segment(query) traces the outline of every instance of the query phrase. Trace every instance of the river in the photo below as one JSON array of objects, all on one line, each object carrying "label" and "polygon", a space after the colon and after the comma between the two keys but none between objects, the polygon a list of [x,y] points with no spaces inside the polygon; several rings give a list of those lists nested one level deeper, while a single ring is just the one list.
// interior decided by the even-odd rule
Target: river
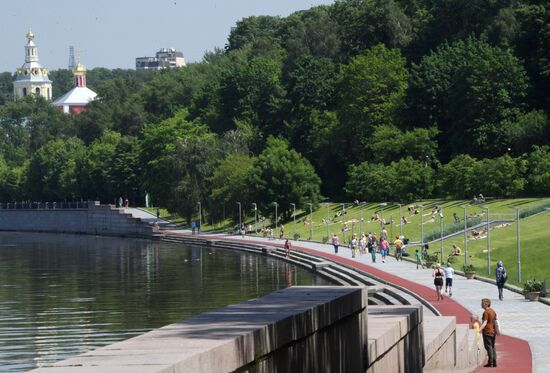
[{"label": "river", "polygon": [[260,296],[291,285],[327,285],[326,281],[305,270],[290,264],[258,255],[211,248],[190,247],[179,244],[133,239],[71,235],[12,233],[0,233],[0,371],[18,372],[49,364],[121,340],[128,338],[199,313]]}]

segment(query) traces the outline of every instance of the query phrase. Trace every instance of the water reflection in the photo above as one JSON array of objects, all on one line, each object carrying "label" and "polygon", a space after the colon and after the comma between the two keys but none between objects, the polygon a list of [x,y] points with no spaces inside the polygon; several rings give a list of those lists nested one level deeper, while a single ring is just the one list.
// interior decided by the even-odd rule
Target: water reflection
[{"label": "water reflection", "polygon": [[3,371],[22,371],[59,360],[124,339],[201,312],[264,295],[290,285],[327,284],[307,271],[286,263],[251,254],[139,240],[70,235],[0,233],[0,366]]}]

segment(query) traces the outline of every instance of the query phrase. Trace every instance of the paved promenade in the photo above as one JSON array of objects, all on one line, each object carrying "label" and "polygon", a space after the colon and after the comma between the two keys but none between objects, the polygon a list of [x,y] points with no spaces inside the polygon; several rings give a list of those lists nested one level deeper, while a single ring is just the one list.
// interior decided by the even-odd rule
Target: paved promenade
[{"label": "paved promenade", "polygon": [[[499,301],[496,286],[479,280],[466,280],[463,276],[455,275],[452,298],[445,296],[444,301],[437,301],[433,284],[432,271],[427,269],[416,269],[416,264],[408,261],[396,262],[393,257],[388,257],[385,263],[381,263],[379,255],[376,263],[371,263],[370,254],[351,259],[351,251],[346,247],[340,247],[339,254],[335,256],[332,246],[304,241],[292,241],[292,248],[316,254],[343,263],[349,264],[385,279],[389,282],[405,286],[430,302],[445,316],[457,316],[457,323],[468,323],[470,314],[482,315],[480,300],[485,297],[491,299],[496,312],[503,325],[504,336],[497,337],[497,360],[498,368],[481,368],[476,371],[521,372],[550,372],[550,307],[539,302],[529,302],[520,294],[505,289],[504,301]],[[282,246],[284,241],[276,239],[272,240],[258,237],[250,237],[215,235],[219,238],[250,241],[278,246]],[[169,233],[189,234],[185,231],[172,231]],[[462,266],[458,263],[457,268]]]}]

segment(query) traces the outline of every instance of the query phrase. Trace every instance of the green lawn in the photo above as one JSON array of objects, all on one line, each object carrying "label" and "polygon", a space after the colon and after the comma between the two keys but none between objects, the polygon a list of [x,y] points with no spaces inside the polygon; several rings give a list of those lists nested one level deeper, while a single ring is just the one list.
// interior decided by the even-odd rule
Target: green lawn
[{"label": "green lawn", "polygon": [[[294,229],[301,239],[308,240],[311,230],[313,240],[320,241],[334,233],[338,234],[342,242],[346,243],[352,233],[371,232],[379,233],[381,229],[380,221],[370,221],[375,211],[387,221],[386,228],[390,237],[397,236],[402,228],[403,235],[413,242],[419,242],[421,235],[421,220],[423,224],[425,241],[430,235],[435,238],[430,242],[430,251],[439,253],[440,220],[438,214],[430,214],[438,204],[442,206],[443,215],[442,224],[444,232],[456,224],[452,213],[457,213],[463,227],[464,210],[460,206],[465,204],[468,219],[477,219],[482,222],[486,219],[485,211],[478,205],[470,205],[468,201],[425,200],[401,206],[401,212],[408,220],[408,224],[399,224],[399,206],[395,204],[388,204],[382,208],[379,203],[367,203],[361,206],[345,203],[346,214],[342,215],[342,203],[321,204],[311,215],[311,225],[309,211],[296,210],[296,224],[291,216],[289,221],[284,221],[286,237],[294,237]],[[550,279],[550,259],[545,254],[546,248],[544,244],[550,241],[550,212],[544,212],[521,220],[520,229],[521,233],[522,267],[522,282],[530,278]],[[497,260],[502,260],[509,274],[509,281],[517,285],[517,244],[515,223],[511,221],[510,225],[491,229],[491,276],[493,278]],[[518,206],[522,212],[537,206],[550,204],[550,198],[523,198],[521,199],[493,200],[482,205],[489,207],[491,220],[515,220],[515,212],[509,206]],[[476,266],[478,274],[487,276],[487,242],[485,238],[474,240],[470,234],[468,241],[469,262]],[[443,242],[445,259],[449,254],[453,243],[464,249],[464,235],[460,234]],[[203,224],[203,231],[214,230],[228,231],[236,225],[233,221],[226,220],[215,225]],[[461,269],[464,262],[464,254],[456,259],[454,265],[455,269]],[[420,214],[410,216],[406,208],[410,205],[415,205]],[[161,208],[161,217],[174,221],[173,216]],[[243,223],[254,225],[254,215],[243,218]],[[258,224],[258,228],[273,226],[268,219]],[[175,223],[185,223],[181,217],[176,216]],[[349,230],[343,233],[341,228],[346,222]],[[259,211],[260,215],[270,216],[271,211],[263,212]],[[420,204],[424,206],[422,220],[420,213]],[[156,214],[156,208],[148,210]],[[360,215],[364,218],[361,224]]]}]

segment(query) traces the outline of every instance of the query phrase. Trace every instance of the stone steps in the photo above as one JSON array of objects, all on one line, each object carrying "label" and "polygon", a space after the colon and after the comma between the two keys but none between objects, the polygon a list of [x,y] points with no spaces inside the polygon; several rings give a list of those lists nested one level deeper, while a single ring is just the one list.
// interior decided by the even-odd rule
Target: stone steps
[{"label": "stone steps", "polygon": [[[453,371],[468,372],[472,371],[484,360],[485,352],[482,346],[479,352],[474,331],[469,329],[467,325],[457,325],[455,317],[443,317],[430,305],[424,300],[420,299],[404,289],[386,283],[385,281],[351,267],[332,262],[308,253],[291,250],[290,257],[286,257],[285,248],[254,243],[234,242],[223,240],[215,240],[197,239],[197,237],[174,237],[166,236],[164,240],[172,242],[180,242],[188,244],[223,248],[251,252],[258,254],[269,255],[313,270],[320,275],[339,285],[348,286],[368,286],[368,303],[374,311],[378,306],[382,309],[412,306],[420,307],[422,320],[425,366],[424,372],[442,372]],[[369,320],[369,341],[372,335],[374,345],[369,345],[369,349],[375,349],[370,352],[377,356],[375,351],[382,350],[391,338],[396,338],[396,331],[395,326],[385,326],[378,324],[372,328]],[[386,365],[378,363],[376,371],[384,372],[380,368]],[[398,364],[404,364],[397,355]],[[376,316],[371,321],[376,322]],[[393,363],[387,363],[394,367]]]}]

